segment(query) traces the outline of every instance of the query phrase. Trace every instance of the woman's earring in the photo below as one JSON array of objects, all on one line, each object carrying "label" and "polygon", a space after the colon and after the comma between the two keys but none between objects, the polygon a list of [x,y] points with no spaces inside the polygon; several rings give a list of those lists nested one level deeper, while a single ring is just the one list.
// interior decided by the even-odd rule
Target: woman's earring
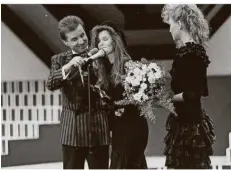
[{"label": "woman's earring", "polygon": [[182,30],[182,25],[180,21],[178,21],[179,30]]}]

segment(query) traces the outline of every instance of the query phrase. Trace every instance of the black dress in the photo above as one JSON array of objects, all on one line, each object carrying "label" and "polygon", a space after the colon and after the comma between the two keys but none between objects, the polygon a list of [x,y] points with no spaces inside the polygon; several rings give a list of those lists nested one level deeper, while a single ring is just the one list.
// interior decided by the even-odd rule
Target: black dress
[{"label": "black dress", "polygon": [[[137,107],[133,106],[134,105],[124,106],[124,114],[120,117],[114,115],[115,107],[111,111],[111,115],[109,123],[112,129],[112,147],[111,160],[110,169],[146,169],[147,167],[146,158],[145,160],[144,152],[147,145],[148,139],[148,131],[149,133],[148,124],[146,118],[142,116],[140,116]],[[112,101],[117,101],[123,99],[122,92],[123,94],[124,89],[121,84],[115,87],[110,83],[110,84],[107,93],[112,99]],[[110,73],[112,66],[108,60],[103,63],[107,66],[107,72]],[[110,82],[110,76],[108,76],[109,82]]]},{"label": "black dress", "polygon": [[183,92],[183,96],[184,102],[175,102],[174,105],[177,116],[170,113],[166,123],[166,128],[168,132],[164,140],[166,146],[164,153],[166,156],[166,167],[171,168],[196,169],[201,168],[206,169],[211,168],[211,162],[209,156],[213,154],[212,144],[215,142],[215,135],[213,131],[213,122],[201,107],[201,96],[208,96],[207,77],[206,78],[207,68],[210,62],[203,46],[193,43],[186,43],[186,46],[179,48],[175,58],[170,72],[172,77],[171,86],[174,93],[177,94]]}]

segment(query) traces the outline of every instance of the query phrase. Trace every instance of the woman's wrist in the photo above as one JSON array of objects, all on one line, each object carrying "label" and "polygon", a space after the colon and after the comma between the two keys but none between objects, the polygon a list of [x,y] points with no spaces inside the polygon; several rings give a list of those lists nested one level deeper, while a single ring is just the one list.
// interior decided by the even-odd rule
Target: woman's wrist
[{"label": "woman's wrist", "polygon": [[172,102],[183,102],[184,101],[183,94],[184,93],[178,93],[180,94],[175,94],[172,99]]}]

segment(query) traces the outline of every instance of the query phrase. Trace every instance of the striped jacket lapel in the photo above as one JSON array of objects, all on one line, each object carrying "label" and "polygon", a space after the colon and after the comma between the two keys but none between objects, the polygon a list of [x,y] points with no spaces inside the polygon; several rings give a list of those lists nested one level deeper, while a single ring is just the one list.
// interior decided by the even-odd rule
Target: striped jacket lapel
[{"label": "striped jacket lapel", "polygon": [[65,55],[64,58],[64,60],[62,61],[64,61],[63,65],[67,64],[72,58],[72,51],[70,50],[68,50]]}]

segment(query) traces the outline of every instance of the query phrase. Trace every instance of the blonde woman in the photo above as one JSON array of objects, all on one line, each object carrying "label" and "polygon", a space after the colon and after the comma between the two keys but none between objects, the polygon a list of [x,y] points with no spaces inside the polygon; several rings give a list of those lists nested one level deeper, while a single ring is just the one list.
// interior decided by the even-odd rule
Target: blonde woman
[{"label": "blonde woman", "polygon": [[210,62],[205,49],[209,36],[209,26],[202,13],[196,5],[165,5],[162,11],[161,17],[165,23],[169,24],[170,28],[169,30],[176,44],[177,50],[170,73],[172,77],[171,84],[172,89],[175,95],[174,95],[172,100],[174,104],[177,115],[171,114],[169,116],[166,123],[166,128],[168,132],[164,140],[166,144],[164,152],[166,156],[166,167],[171,168],[196,169],[201,168],[206,169],[211,168],[211,162],[209,156],[213,154],[212,144],[215,142],[215,136],[213,130],[213,125],[212,121],[202,108],[201,101],[201,97],[208,96],[207,73],[207,68]]}]

